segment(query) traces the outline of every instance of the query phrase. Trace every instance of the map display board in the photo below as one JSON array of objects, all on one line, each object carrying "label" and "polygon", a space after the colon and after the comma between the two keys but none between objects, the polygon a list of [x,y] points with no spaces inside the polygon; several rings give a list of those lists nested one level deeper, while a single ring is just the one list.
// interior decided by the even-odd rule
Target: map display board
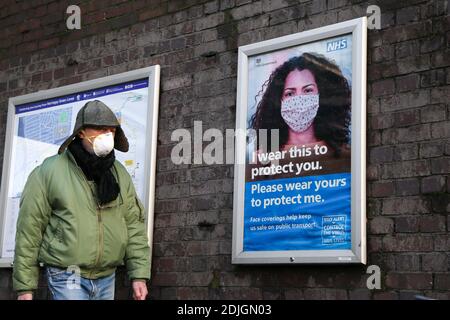
[{"label": "map display board", "polygon": [[10,99],[8,115],[7,132],[2,180],[0,215],[1,226],[0,233],[0,265],[9,267],[14,255],[15,235],[20,199],[24,186],[31,171],[47,157],[57,154],[59,147],[72,133],[78,111],[89,101],[99,100],[109,106],[119,120],[129,142],[129,151],[125,153],[115,150],[116,157],[125,167],[131,176],[137,193],[147,210],[147,229],[150,241],[152,235],[155,161],[159,80],[159,65],[100,79]]}]

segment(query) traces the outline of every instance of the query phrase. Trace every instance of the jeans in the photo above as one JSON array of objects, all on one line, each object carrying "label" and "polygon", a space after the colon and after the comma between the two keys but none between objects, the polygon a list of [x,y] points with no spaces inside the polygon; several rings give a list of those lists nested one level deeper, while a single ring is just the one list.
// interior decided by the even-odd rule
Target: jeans
[{"label": "jeans", "polygon": [[52,267],[47,267],[46,270],[48,281],[48,286],[51,292],[53,300],[114,300],[115,282],[115,273],[108,276],[96,279],[90,279],[84,278],[69,270]]}]

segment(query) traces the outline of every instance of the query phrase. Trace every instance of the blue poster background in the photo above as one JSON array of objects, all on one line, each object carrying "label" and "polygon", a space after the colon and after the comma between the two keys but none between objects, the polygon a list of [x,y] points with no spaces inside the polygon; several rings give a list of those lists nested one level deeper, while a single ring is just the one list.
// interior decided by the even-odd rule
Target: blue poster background
[{"label": "blue poster background", "polygon": [[[351,249],[351,173],[340,173],[326,175],[259,181],[245,183],[244,233],[244,251],[310,250]],[[292,188],[296,183],[300,190]],[[270,192],[259,192],[264,188]]]}]

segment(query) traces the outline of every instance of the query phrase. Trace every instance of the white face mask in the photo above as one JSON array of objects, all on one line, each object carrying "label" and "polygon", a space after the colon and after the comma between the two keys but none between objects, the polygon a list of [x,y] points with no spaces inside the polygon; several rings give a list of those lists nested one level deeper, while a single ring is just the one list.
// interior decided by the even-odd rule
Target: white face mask
[{"label": "white face mask", "polygon": [[281,108],[281,114],[283,118],[289,127],[294,131],[299,133],[303,132],[309,128],[313,122],[314,118],[316,117],[319,106],[319,97],[318,93],[313,95],[300,95],[292,97],[282,101]]},{"label": "white face mask", "polygon": [[108,133],[101,134],[95,137],[93,142],[88,138],[87,138],[90,143],[92,144],[94,153],[99,157],[104,157],[110,153],[113,150],[114,146],[114,138],[112,133],[108,131]]}]

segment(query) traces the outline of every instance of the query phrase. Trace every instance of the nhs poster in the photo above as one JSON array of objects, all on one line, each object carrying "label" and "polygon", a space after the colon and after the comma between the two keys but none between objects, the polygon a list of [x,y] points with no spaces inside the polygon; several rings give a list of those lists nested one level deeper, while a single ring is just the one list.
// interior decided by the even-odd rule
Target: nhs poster
[{"label": "nhs poster", "polygon": [[352,221],[351,216],[351,172],[352,54],[352,34],[349,33],[271,52],[248,57],[247,128],[256,131],[255,137],[247,139],[245,178],[243,252],[266,251],[313,250],[351,250]]}]

